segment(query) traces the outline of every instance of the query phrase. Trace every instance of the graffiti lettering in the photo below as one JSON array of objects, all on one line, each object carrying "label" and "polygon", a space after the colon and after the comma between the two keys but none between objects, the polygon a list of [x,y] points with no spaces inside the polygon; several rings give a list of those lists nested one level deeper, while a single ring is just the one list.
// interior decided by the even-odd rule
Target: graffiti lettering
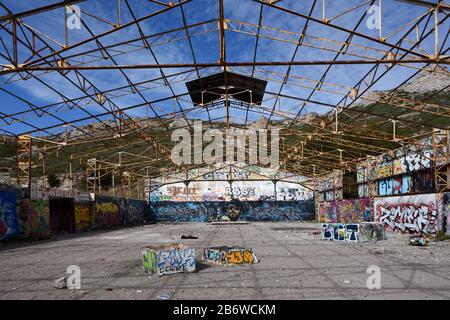
[{"label": "graffiti lettering", "polygon": [[248,249],[236,247],[218,247],[214,248],[209,248],[203,251],[203,258],[206,262],[223,265],[244,264],[253,264],[258,263],[258,260],[252,250],[253,249]]},{"label": "graffiti lettering", "polygon": [[437,214],[436,205],[436,200],[434,195],[423,195],[419,196],[394,197],[387,200],[377,200],[375,205],[376,209],[377,222],[381,223],[390,230],[413,233],[425,233],[434,234],[437,232],[436,227]]},{"label": "graffiti lettering", "polygon": [[372,211],[373,206],[371,198],[362,198],[364,199],[349,200],[345,200],[330,202],[323,202],[319,203],[319,222],[332,223],[359,223],[365,221],[367,222],[372,221]]},{"label": "graffiti lettering", "polygon": [[341,242],[355,242],[359,241],[360,237],[359,230],[359,224],[322,224],[322,238],[325,240],[331,240]]},{"label": "graffiti lettering", "polygon": [[195,255],[195,249],[179,246],[156,251],[152,249],[146,249],[143,251],[144,271],[150,273],[157,273],[159,276],[177,273],[188,272],[193,272],[196,270]]}]

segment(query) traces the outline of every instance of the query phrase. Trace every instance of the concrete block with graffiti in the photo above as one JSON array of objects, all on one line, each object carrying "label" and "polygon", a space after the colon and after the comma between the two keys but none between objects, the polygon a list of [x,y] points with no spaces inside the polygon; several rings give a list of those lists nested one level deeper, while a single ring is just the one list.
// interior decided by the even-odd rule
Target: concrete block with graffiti
[{"label": "concrete block with graffiti", "polygon": [[225,246],[221,247],[214,247],[203,250],[203,260],[208,263],[216,264],[221,265],[230,265],[253,264],[258,263],[258,260],[252,249],[236,247],[230,247]]},{"label": "concrete block with graffiti", "polygon": [[360,238],[362,242],[371,241],[376,241],[387,240],[387,238],[385,230],[383,224],[379,223],[361,223],[360,225],[359,223]]},{"label": "concrete block with graffiti", "polygon": [[143,266],[144,272],[151,274],[156,274],[160,276],[178,273],[189,272],[195,272],[196,270],[195,249],[185,247],[182,245],[167,245],[165,246],[144,248],[142,252]]},{"label": "concrete block with graffiti", "polygon": [[329,224],[325,223],[322,226],[322,239],[327,240],[341,242],[356,242],[360,241],[360,224],[353,224],[331,223]]}]

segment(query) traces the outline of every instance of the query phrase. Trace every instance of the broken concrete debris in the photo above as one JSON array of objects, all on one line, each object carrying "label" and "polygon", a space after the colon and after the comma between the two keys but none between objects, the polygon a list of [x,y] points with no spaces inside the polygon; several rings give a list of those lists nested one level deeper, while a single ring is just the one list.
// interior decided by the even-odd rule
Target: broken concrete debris
[{"label": "broken concrete debris", "polygon": [[385,250],[384,247],[378,247],[374,249],[373,248],[372,253],[377,254],[383,254]]},{"label": "broken concrete debris", "polygon": [[62,277],[54,281],[54,288],[60,289],[64,289],[68,288],[67,285],[67,277]]},{"label": "broken concrete debris", "polygon": [[414,246],[428,246],[430,241],[426,235],[424,234],[417,234],[419,235],[414,235],[410,236],[408,244]]},{"label": "broken concrete debris", "polygon": [[144,272],[151,274],[157,274],[158,276],[186,272],[195,272],[196,270],[195,249],[186,247],[177,243],[176,245],[169,245],[154,247],[148,247],[143,249],[142,254]]}]

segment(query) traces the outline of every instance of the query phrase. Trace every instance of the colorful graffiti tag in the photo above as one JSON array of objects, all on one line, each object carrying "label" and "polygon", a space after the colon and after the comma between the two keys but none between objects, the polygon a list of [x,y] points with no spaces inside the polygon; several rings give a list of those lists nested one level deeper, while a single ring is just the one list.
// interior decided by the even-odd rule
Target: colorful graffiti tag
[{"label": "colorful graffiti tag", "polygon": [[376,198],[374,203],[375,209],[375,215],[376,221],[381,223],[387,228],[393,231],[397,231],[413,233],[424,233],[435,234],[437,231],[437,211],[436,198],[435,194],[426,194],[422,195],[397,197],[381,198]]},{"label": "colorful graffiti tag", "polygon": [[341,242],[358,242],[360,238],[359,224],[351,224],[333,223],[329,224],[325,223],[326,224],[322,224],[322,240],[329,240]]},{"label": "colorful graffiti tag", "polygon": [[203,259],[205,262],[222,265],[249,264],[253,264],[258,263],[258,260],[252,249],[236,247],[228,247],[225,246],[221,247],[216,247],[205,249],[203,252]]},{"label": "colorful graffiti tag", "polygon": [[89,230],[91,227],[91,212],[89,204],[80,203],[76,203],[74,206],[75,222],[75,230],[76,232]]},{"label": "colorful graffiti tag", "polygon": [[286,202],[280,201],[246,201],[242,202],[243,210],[240,219],[247,221],[311,221],[315,219],[315,214],[314,201],[310,200],[306,200],[302,201],[290,201]]},{"label": "colorful graffiti tag", "polygon": [[186,248],[182,246],[168,246],[170,247],[154,248],[145,248],[142,253],[144,272],[152,274],[156,274],[160,276],[164,275],[187,272],[196,272],[195,249],[191,248]]},{"label": "colorful graffiti tag", "polygon": [[[152,211],[153,211],[157,221],[166,221],[189,222],[208,222],[208,208],[212,202],[165,202],[152,202],[151,205]],[[217,216],[217,210],[216,213]]]},{"label": "colorful graffiti tag", "polygon": [[323,202],[319,203],[319,222],[330,223],[353,223],[368,222],[373,221],[373,204],[371,198],[365,198],[361,199],[345,200],[329,202]]},{"label": "colorful graffiti tag", "polygon": [[233,200],[229,202],[219,201],[191,202],[153,202],[150,204],[155,217],[156,221],[200,222],[206,222],[210,220],[219,219],[224,216],[228,217],[232,220],[257,221],[311,221],[315,219],[315,215],[314,202],[311,200],[282,202],[284,201],[243,201]]},{"label": "colorful graffiti tag", "polygon": [[49,202],[46,200],[34,200],[24,199],[18,203],[20,203],[20,212],[19,217],[22,224],[22,227],[24,238],[35,240],[42,240],[50,238],[51,234],[49,224],[50,219],[49,210]]},{"label": "colorful graffiti tag", "polygon": [[11,238],[18,236],[20,232],[19,220],[18,219],[17,211],[16,194],[11,192],[4,192],[0,191],[0,240]]},{"label": "colorful graffiti tag", "polygon": [[111,227],[121,225],[121,219],[119,211],[119,207],[116,203],[112,202],[98,202],[96,201],[94,211],[92,217],[92,227],[95,228]]}]

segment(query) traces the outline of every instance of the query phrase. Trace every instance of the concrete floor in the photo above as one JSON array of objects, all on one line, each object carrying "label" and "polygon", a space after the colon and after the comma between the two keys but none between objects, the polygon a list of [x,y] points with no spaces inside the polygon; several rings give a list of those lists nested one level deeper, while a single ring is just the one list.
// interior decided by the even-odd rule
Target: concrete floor
[{"label": "concrete floor", "polygon": [[[52,240],[35,244],[17,243],[2,245],[0,252],[0,300],[9,299],[160,299],[167,296],[171,299],[404,299],[450,299],[450,242],[433,243],[428,247],[416,247],[407,245],[407,237],[396,233],[388,233],[389,240],[376,243],[345,244],[323,241],[320,234],[312,234],[320,230],[319,223],[252,223],[244,225],[211,225],[199,224],[161,224],[111,231],[57,236]],[[162,277],[145,275],[142,270],[141,250],[144,246],[176,242],[200,248],[222,245],[236,245],[252,248],[261,262],[257,264],[227,267],[202,265],[198,273],[177,274]],[[82,290],[53,289],[54,280],[64,275],[68,265],[77,265],[81,268]],[[382,290],[369,290],[365,284],[369,276],[366,272],[368,265],[378,265],[381,269]],[[199,240],[179,240],[182,234],[198,236]],[[385,249],[381,255],[374,252],[381,247]],[[201,250],[197,250],[197,256],[201,256]]]}]

